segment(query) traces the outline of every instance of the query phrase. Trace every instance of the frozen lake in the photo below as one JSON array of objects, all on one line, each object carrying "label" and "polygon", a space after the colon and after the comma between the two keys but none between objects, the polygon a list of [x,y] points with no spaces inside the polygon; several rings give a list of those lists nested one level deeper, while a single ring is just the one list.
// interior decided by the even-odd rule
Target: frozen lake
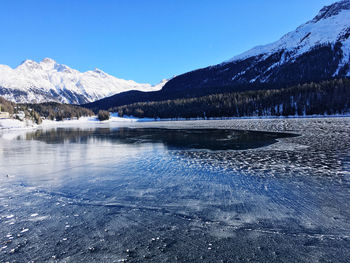
[{"label": "frozen lake", "polygon": [[141,126],[132,129],[123,127],[65,128],[48,129],[24,132],[16,135],[4,134],[0,140],[0,262],[90,262],[94,261],[113,262],[237,262],[317,262],[322,261],[347,262],[350,257],[350,159],[349,148],[339,149],[318,149],[319,143],[314,146],[302,142],[308,137],[281,133],[237,131],[229,129],[187,128],[168,129]]}]

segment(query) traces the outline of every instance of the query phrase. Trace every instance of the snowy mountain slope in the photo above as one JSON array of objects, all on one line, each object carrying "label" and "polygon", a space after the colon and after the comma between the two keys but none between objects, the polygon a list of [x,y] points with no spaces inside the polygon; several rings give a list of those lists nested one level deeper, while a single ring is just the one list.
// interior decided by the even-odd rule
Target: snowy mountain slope
[{"label": "snowy mountain slope", "polygon": [[346,41],[346,35],[350,33],[350,1],[345,1],[339,2],[331,6],[324,7],[314,19],[300,26],[295,30],[285,35],[279,40],[271,44],[256,47],[235,57],[226,62],[231,62],[239,60],[243,60],[250,57],[261,55],[263,55],[262,59],[266,58],[270,55],[278,51],[291,52],[290,58],[294,58],[308,51],[317,45],[330,44],[328,43],[334,44],[338,41],[342,42],[343,41],[345,45],[342,49],[349,50],[349,41]]},{"label": "snowy mountain slope", "polygon": [[98,69],[92,71],[82,72],[72,69],[65,65],[60,64],[49,58],[45,58],[39,63],[31,60],[27,60],[14,69],[5,65],[0,65],[0,95],[11,101],[18,102],[38,102],[53,101],[67,103],[80,104],[90,102],[122,92],[131,90],[150,91],[160,90],[168,80],[164,80],[158,84],[153,86],[149,84],[141,84],[131,80],[125,80],[116,78]]},{"label": "snowy mountain slope", "polygon": [[277,41],[271,44],[256,47],[248,51],[220,64],[186,73],[171,80],[164,86],[164,90],[181,90],[204,89],[211,87],[217,87],[232,86],[253,83],[280,83],[291,84],[328,79],[335,77],[350,77],[350,71],[349,63],[350,57],[350,0],[343,0],[323,8],[315,18],[300,26],[294,31],[290,32]]}]

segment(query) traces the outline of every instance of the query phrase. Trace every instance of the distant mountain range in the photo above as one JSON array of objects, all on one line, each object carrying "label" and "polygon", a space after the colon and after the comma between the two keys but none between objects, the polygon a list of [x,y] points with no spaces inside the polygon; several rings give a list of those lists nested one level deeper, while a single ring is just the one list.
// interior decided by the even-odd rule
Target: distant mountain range
[{"label": "distant mountain range", "polygon": [[130,90],[151,91],[160,90],[168,80],[164,80],[154,86],[147,84],[141,84],[131,80],[119,79],[106,73],[101,70],[97,69],[85,72],[80,72],[57,62],[49,58],[45,58],[40,63],[30,60],[26,60],[17,67],[13,69],[6,65],[0,65],[0,95],[11,101],[21,103],[35,103],[52,101],[64,103],[79,104],[90,102],[112,95]]},{"label": "distant mountain range", "polygon": [[157,101],[170,99],[195,97],[218,93],[263,89],[275,89],[308,82],[327,80],[344,77],[350,77],[350,0],[336,2],[323,8],[316,17],[284,36],[279,40],[271,44],[256,47],[220,64],[192,71],[175,77],[167,82],[161,91],[151,92],[126,92],[86,105],[92,109],[104,109],[138,102]]},{"label": "distant mountain range", "polygon": [[157,85],[140,84],[130,80],[118,79],[98,69],[92,71],[80,72],[47,58],[38,63],[27,59],[15,69],[0,64],[0,95],[11,101],[20,102],[36,102],[53,101],[66,103],[81,104],[95,111],[102,109],[108,109],[140,102],[164,101],[185,98],[191,98],[215,94],[256,90],[277,89],[286,88],[299,84],[350,77],[350,0],[344,0],[322,8],[316,17],[271,44],[256,47],[220,64],[192,71],[161,82]]}]

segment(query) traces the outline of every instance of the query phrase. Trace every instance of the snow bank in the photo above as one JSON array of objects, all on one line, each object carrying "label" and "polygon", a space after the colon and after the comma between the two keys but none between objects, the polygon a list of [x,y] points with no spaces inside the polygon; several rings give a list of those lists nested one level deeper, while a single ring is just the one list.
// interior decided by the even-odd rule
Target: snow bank
[{"label": "snow bank", "polygon": [[34,127],[35,125],[32,121],[26,120],[28,121],[21,121],[14,119],[0,119],[0,130],[3,129],[20,129]]},{"label": "snow bank", "polygon": [[29,129],[35,128],[58,127],[75,127],[91,125],[91,126],[100,124],[113,123],[123,122],[124,123],[145,122],[154,121],[154,119],[145,118],[141,119],[133,117],[119,117],[117,113],[112,113],[109,120],[103,121],[99,121],[96,116],[88,117],[82,117],[78,119],[66,120],[61,121],[43,120],[42,124],[38,125],[29,120],[23,121],[12,119],[0,119],[0,130],[8,130]]},{"label": "snow bank", "polygon": [[229,120],[251,120],[256,122],[260,120],[275,120],[298,119],[314,119],[335,118],[350,117],[350,113],[342,115],[322,115],[300,116],[262,116],[240,117],[232,117],[210,118],[205,119],[201,118],[193,118],[187,119],[183,118],[169,119],[138,118],[131,116],[119,117],[117,113],[111,113],[109,120],[103,121],[98,120],[97,116],[87,117],[82,117],[78,119],[66,120],[61,121],[43,120],[42,124],[38,125],[29,120],[23,121],[12,119],[0,119],[0,131],[6,131],[27,129],[40,128],[71,127],[92,126],[96,126],[101,124],[124,123],[156,122],[175,122],[173,123],[184,121],[206,121]]}]

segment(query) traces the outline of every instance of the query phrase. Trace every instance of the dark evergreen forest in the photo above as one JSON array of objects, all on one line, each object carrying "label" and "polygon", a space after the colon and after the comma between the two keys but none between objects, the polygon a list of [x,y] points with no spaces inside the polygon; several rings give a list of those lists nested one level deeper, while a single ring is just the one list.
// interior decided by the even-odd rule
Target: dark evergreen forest
[{"label": "dark evergreen forest", "polygon": [[37,104],[18,104],[8,101],[2,97],[0,97],[0,106],[2,111],[8,112],[12,115],[17,113],[20,111],[24,111],[25,115],[28,116],[39,114],[37,115],[43,117],[53,120],[55,119],[58,120],[62,120],[68,118],[79,118],[83,116],[91,116],[95,114],[91,110],[84,108],[80,106],[67,104],[62,104],[54,102],[49,102]]},{"label": "dark evergreen forest", "polygon": [[68,104],[62,104],[54,102],[45,102],[47,103],[33,104],[20,104],[18,105],[22,108],[29,108],[33,109],[37,112],[42,116],[49,119],[54,120],[54,119],[59,120],[74,118],[78,118],[85,116],[91,116],[95,114],[90,110],[80,106]]},{"label": "dark evergreen forest", "polygon": [[350,79],[346,78],[342,78],[316,83],[312,82],[307,84],[297,85],[288,88],[276,89],[252,90],[251,91],[222,93],[193,98],[185,98],[172,100],[148,102],[143,102],[111,108],[109,111],[118,112],[119,116],[128,116],[158,118],[190,118],[231,117],[254,116],[286,116],[323,115],[344,114],[350,112]]}]

